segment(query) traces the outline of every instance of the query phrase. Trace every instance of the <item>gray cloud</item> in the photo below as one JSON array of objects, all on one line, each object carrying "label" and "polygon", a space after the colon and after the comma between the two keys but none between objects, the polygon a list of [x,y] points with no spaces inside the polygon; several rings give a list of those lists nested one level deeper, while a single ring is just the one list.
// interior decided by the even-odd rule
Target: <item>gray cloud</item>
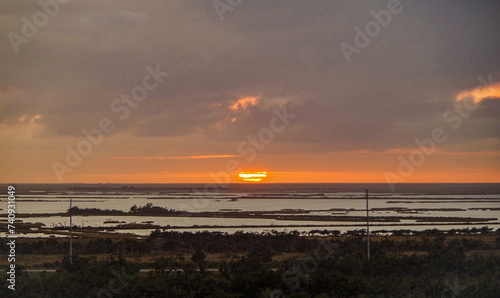
[{"label": "gray cloud", "polygon": [[[343,41],[353,44],[354,26],[362,27],[372,19],[370,11],[384,9],[387,4],[364,1],[294,1],[243,1],[221,23],[210,1],[150,1],[143,3],[132,1],[111,1],[105,2],[75,1],[60,7],[60,12],[26,44],[21,44],[19,53],[15,54],[6,38],[9,32],[20,34],[22,16],[31,17],[39,8],[35,1],[2,1],[0,20],[1,51],[0,88],[0,122],[13,126],[14,119],[22,116],[39,114],[48,135],[81,135],[81,130],[95,127],[102,117],[116,118],[109,108],[111,102],[141,82],[146,66],[159,64],[171,75],[137,107],[125,121],[117,122],[117,131],[138,137],[149,136],[162,137],[200,135],[216,141],[241,139],[265,126],[272,114],[266,104],[285,97],[294,105],[289,108],[299,116],[280,138],[280,142],[310,144],[326,151],[362,149],[378,150],[412,146],[415,138],[428,136],[437,125],[442,125],[442,114],[451,107],[458,92],[478,86],[477,76],[495,73],[494,80],[499,81],[500,20],[497,15],[500,5],[497,1],[470,2],[466,1],[402,1],[404,8],[379,35],[347,64],[338,45]],[[499,120],[489,112],[499,102],[491,100],[482,102],[482,109],[469,119],[470,125],[456,132],[460,137],[453,142],[498,138]],[[240,97],[260,95],[262,103],[239,117],[235,123],[225,123],[219,128],[214,127],[232,114],[223,108]],[[222,108],[214,109],[213,104],[221,104]]]}]

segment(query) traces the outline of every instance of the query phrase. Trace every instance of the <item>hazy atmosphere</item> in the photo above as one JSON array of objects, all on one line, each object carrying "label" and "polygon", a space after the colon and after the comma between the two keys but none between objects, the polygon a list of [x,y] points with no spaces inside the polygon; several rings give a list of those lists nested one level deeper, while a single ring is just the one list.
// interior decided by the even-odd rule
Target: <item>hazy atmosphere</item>
[{"label": "hazy atmosphere", "polygon": [[500,1],[322,0],[314,1],[292,0],[0,0],[0,190],[0,248],[3,277],[0,281],[0,297],[266,297],[270,298],[383,297],[500,297]]},{"label": "hazy atmosphere", "polygon": [[240,171],[267,171],[272,182],[500,182],[500,58],[500,3],[496,1],[314,1],[159,1],[59,1],[45,7],[37,2],[12,0],[0,3],[0,142],[1,166],[0,183],[70,182],[203,183],[236,180],[234,175]]}]

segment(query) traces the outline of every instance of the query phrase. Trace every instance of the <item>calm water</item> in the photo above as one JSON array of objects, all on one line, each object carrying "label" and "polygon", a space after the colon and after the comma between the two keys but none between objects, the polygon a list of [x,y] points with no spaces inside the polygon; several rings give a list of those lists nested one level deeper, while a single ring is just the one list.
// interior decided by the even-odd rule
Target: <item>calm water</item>
[{"label": "calm water", "polygon": [[[82,208],[116,209],[127,211],[134,205],[142,206],[148,203],[165,208],[194,212],[217,211],[224,209],[237,209],[243,211],[279,211],[285,209],[298,209],[309,211],[307,215],[333,215],[366,216],[365,188],[370,190],[370,216],[406,216],[400,223],[373,223],[373,230],[386,230],[403,229],[422,230],[430,228],[444,229],[488,226],[496,229],[500,227],[499,219],[500,211],[487,208],[500,208],[500,184],[403,184],[397,186],[397,193],[391,193],[386,184],[233,184],[216,191],[211,187],[209,192],[202,191],[207,185],[199,184],[129,185],[106,184],[92,185],[61,185],[38,184],[34,185],[16,185],[18,220],[43,223],[48,227],[69,225],[69,218],[57,216],[21,217],[27,213],[63,213],[69,209],[69,198],[73,198],[73,205]],[[73,223],[79,226],[114,226],[103,222],[111,220],[130,223],[139,223],[150,221],[156,224],[176,228],[180,231],[194,231],[203,230],[233,232],[240,230],[260,232],[268,229],[308,231],[312,229],[332,229],[344,231],[364,228],[362,222],[282,220],[251,218],[154,217],[148,216],[73,216]],[[415,218],[424,216],[441,217],[458,217],[495,218],[492,221],[449,225],[425,222],[417,226],[408,225],[416,222]],[[151,229],[119,231],[147,235]],[[401,213],[394,210],[377,210],[381,208],[408,208],[407,212]],[[2,214],[2,218],[6,218],[6,204],[3,198]],[[452,208],[461,210],[445,210]],[[200,228],[197,226],[213,226]]]}]

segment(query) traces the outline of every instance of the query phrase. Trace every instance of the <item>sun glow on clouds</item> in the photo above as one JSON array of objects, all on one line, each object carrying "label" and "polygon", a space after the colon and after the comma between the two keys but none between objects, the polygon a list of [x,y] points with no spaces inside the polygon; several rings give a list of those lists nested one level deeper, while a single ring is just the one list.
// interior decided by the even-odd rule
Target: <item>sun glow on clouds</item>
[{"label": "sun glow on clouds", "polygon": [[17,118],[12,117],[8,117],[4,122],[5,123],[0,123],[0,135],[11,135],[28,137],[32,137],[44,132],[44,126],[40,122],[42,115],[38,114],[31,115],[27,115],[23,114],[23,115]]},{"label": "sun glow on clouds", "polygon": [[470,90],[467,90],[463,91],[456,96],[456,101],[461,101],[468,97],[472,97],[474,99],[474,103],[478,103],[487,98],[500,98],[500,82],[499,84],[491,85],[490,86],[478,87],[474,89]]},{"label": "sun glow on clouds", "polygon": [[230,110],[235,112],[248,110],[248,106],[249,107],[257,105],[258,101],[260,100],[261,96],[256,96],[258,97],[245,97],[231,103],[229,107]]},{"label": "sun glow on clouds", "polygon": [[35,114],[37,115],[32,115],[30,116],[26,115],[22,115],[18,120],[19,122],[24,123],[29,122],[27,123],[31,124],[38,120],[42,118],[43,117],[39,114]]},{"label": "sun glow on clouds", "polygon": [[242,97],[237,100],[230,101],[230,102],[225,104],[217,103],[210,105],[214,110],[214,114],[216,118],[216,122],[212,126],[219,130],[229,124],[235,123],[240,119],[249,115],[254,107],[260,102],[261,96],[258,96],[250,96]]}]

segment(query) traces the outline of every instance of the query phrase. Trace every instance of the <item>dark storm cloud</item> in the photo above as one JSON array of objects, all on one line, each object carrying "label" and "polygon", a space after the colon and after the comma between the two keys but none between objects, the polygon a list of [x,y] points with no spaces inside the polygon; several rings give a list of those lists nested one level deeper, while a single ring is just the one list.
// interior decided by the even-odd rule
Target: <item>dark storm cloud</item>
[{"label": "dark storm cloud", "polygon": [[[59,13],[27,43],[19,45],[19,53],[15,55],[6,36],[10,31],[21,35],[22,17],[30,18],[39,8],[35,1],[2,1],[0,34],[3,38],[0,75],[0,121],[8,125],[14,116],[40,114],[47,134],[81,136],[81,130],[95,127],[102,117],[117,118],[110,108],[111,102],[142,82],[146,66],[160,65],[169,75],[125,120],[117,123],[117,131],[138,136],[176,136],[202,134],[214,139],[237,139],[252,133],[267,124],[278,99],[283,99],[298,116],[279,140],[286,142],[319,144],[326,151],[361,149],[380,150],[397,147],[411,147],[415,138],[428,135],[436,125],[442,125],[442,114],[453,105],[457,92],[478,86],[477,76],[493,73],[495,81],[499,81],[500,20],[497,16],[500,6],[497,1],[401,1],[403,9],[361,52],[352,55],[352,63],[348,64],[339,46],[342,41],[353,45],[354,29],[374,20],[369,11],[386,9],[387,2],[351,1],[244,1],[220,21],[211,1],[150,1],[143,3],[132,1],[111,1],[105,2],[75,1],[60,7]],[[475,128],[459,130],[470,140],[495,136],[494,128],[498,126],[498,118],[478,121],[487,114],[480,109],[477,116],[468,119]],[[246,96],[262,96],[260,104],[239,117],[235,123],[223,122],[233,116],[227,109],[231,102]],[[497,104],[483,101],[483,107]]]}]

